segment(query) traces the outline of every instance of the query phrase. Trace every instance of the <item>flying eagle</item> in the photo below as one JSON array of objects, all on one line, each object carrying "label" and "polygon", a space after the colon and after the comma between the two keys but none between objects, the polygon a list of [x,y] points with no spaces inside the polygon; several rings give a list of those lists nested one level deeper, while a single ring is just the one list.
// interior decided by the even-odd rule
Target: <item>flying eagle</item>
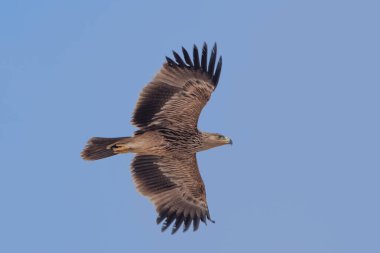
[{"label": "flying eagle", "polygon": [[232,144],[232,140],[220,134],[214,133],[200,132],[197,127],[199,115],[217,86],[221,72],[222,64],[222,57],[220,57],[216,65],[217,47],[215,43],[208,62],[207,44],[204,43],[200,59],[198,49],[194,44],[192,59],[186,49],[182,47],[183,59],[173,50],[174,60],[166,56],[166,62],[150,83],[145,86],[141,93],[133,114],[132,123],[139,128],[132,137],[106,138],[95,137],[90,139],[81,154],[82,158],[86,160],[98,160],[118,154],[129,153],[136,153],[131,165],[132,174],[137,190],[143,195],[148,197],[155,206],[158,213],[157,225],[164,221],[161,231],[165,231],[174,222],[172,233],[175,233],[183,223],[186,232],[193,223],[194,232],[198,229],[200,221],[206,224],[206,218],[212,222],[207,204],[205,187],[198,168],[196,157],[197,152],[227,144]]}]

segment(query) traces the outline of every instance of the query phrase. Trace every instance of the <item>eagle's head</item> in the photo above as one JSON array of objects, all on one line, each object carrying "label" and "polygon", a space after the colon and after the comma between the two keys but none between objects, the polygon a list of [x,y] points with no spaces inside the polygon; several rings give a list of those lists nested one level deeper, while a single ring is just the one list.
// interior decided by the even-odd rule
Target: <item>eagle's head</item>
[{"label": "eagle's head", "polygon": [[220,134],[216,133],[207,133],[203,132],[202,135],[203,142],[203,146],[202,150],[206,150],[214,147],[221,146],[227,144],[232,144],[232,140],[230,138]]}]

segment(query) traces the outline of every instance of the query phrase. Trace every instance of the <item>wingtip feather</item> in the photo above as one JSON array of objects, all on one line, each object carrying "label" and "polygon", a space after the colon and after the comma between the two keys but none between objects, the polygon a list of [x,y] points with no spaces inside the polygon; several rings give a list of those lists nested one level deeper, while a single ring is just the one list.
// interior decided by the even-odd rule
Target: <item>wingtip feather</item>
[{"label": "wingtip feather", "polygon": [[201,65],[202,70],[205,72],[207,72],[207,52],[208,50],[206,42],[204,42],[202,49]]},{"label": "wingtip feather", "polygon": [[182,50],[184,57],[184,58],[186,62],[189,66],[189,67],[193,67],[193,64],[190,56],[186,49],[183,47],[182,46]]},{"label": "wingtip feather", "polygon": [[208,75],[212,82],[215,88],[217,86],[219,81],[222,65],[222,57],[220,56],[217,64],[216,65],[217,51],[217,43],[215,42],[211,51],[209,62],[208,61],[208,47],[205,41],[202,46],[201,54],[200,56],[198,48],[194,43],[193,48],[193,58],[191,58],[187,50],[183,47],[181,48],[183,53],[183,59],[177,52],[173,51],[174,60],[166,56],[166,60],[169,66],[174,67],[189,68],[195,70],[200,70]]},{"label": "wingtip feather", "polygon": [[177,52],[173,51],[173,54],[175,59],[177,63],[180,67],[185,67],[186,65],[182,59]]},{"label": "wingtip feather", "polygon": [[173,60],[170,58],[166,56],[166,60],[170,67],[171,65],[172,67],[177,65],[174,60]]},{"label": "wingtip feather", "polygon": [[209,63],[208,69],[208,73],[211,78],[213,77],[215,64],[216,60],[217,50],[217,46],[215,41],[213,48],[212,49],[212,50]]},{"label": "wingtip feather", "polygon": [[193,53],[194,67],[195,70],[198,70],[200,67],[199,52],[197,47],[194,43],[193,49]]},{"label": "wingtip feather", "polygon": [[212,80],[215,85],[215,88],[218,84],[221,72],[222,66],[222,56],[220,56],[218,62],[215,72],[213,76]]}]

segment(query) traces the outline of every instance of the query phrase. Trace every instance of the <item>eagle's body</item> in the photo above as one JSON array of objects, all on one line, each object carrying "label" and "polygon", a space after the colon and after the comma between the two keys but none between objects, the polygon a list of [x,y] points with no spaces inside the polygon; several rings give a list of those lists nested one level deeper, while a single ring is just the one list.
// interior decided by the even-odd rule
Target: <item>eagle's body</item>
[{"label": "eagle's body", "polygon": [[184,60],[174,51],[175,62],[169,58],[160,71],[154,78],[143,90],[137,103],[132,120],[133,124],[139,128],[132,137],[108,138],[95,137],[90,140],[81,154],[85,160],[95,160],[105,158],[113,155],[132,152],[136,154],[131,166],[133,176],[137,189],[154,203],[159,214],[157,224],[164,220],[163,231],[175,220],[172,232],[176,232],[183,223],[185,232],[193,222],[194,230],[198,229],[200,221],[206,222],[206,218],[211,220],[206,200],[205,188],[197,166],[196,157],[197,152],[233,142],[230,139],[219,134],[200,132],[197,127],[198,118],[203,108],[210,98],[211,94],[218,84],[222,64],[221,56],[214,72],[216,60],[216,44],[213,48],[208,64],[207,59],[207,44],[203,45],[201,60],[199,59],[198,48],[194,46],[192,61],[187,51],[183,47]]}]

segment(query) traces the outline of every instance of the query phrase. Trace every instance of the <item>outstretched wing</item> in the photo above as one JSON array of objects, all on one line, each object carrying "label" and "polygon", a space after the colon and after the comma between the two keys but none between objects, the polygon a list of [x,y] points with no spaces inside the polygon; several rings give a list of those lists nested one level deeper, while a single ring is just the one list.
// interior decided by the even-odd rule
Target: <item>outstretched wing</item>
[{"label": "outstretched wing", "polygon": [[165,220],[161,230],[164,231],[174,222],[172,233],[175,233],[184,223],[184,232],[188,230],[192,223],[194,231],[198,229],[200,221],[206,223],[206,219],[211,220],[206,200],[206,196],[205,187],[199,172],[195,154],[191,154],[181,158],[147,155],[136,155],[132,163],[131,168],[135,184],[139,192],[148,197],[154,204],[159,215],[157,219],[158,224]]},{"label": "outstretched wing", "polygon": [[207,57],[207,45],[205,42],[202,49],[201,60],[197,48],[194,44],[193,53],[193,60],[186,50],[182,48],[184,58],[183,59],[173,50],[175,61],[167,57],[167,61],[151,82],[145,87],[141,93],[134,112],[132,123],[143,130],[151,126],[160,126],[172,129],[195,129],[202,109],[210,98],[211,94],[218,84],[222,66],[222,60],[221,56],[215,69],[217,51],[217,47],[215,43],[210,56],[209,63]]}]

